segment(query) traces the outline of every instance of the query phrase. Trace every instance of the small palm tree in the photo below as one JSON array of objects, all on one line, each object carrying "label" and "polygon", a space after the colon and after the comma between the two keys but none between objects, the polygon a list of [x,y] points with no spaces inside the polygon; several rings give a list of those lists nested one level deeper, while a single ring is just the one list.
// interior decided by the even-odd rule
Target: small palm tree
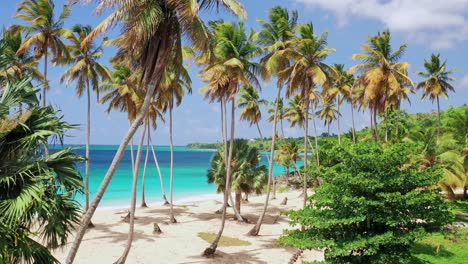
[{"label": "small palm tree", "polygon": [[289,106],[285,109],[285,116],[284,114],[285,119],[289,121],[290,122],[290,126],[293,127],[297,126],[300,128],[304,128],[305,122],[307,122],[306,119],[306,115],[304,111],[303,103],[303,99],[301,98],[300,94],[296,94],[289,102]]},{"label": "small palm tree", "polygon": [[61,83],[66,82],[67,86],[71,82],[76,82],[76,89],[77,97],[80,98],[86,90],[87,106],[86,150],[85,181],[85,196],[86,198],[85,207],[86,212],[89,207],[89,181],[90,159],[91,116],[91,88],[96,92],[98,102],[99,100],[99,92],[100,82],[110,80],[111,74],[107,68],[98,61],[102,54],[102,44],[95,46],[94,44],[84,47],[81,46],[81,42],[89,35],[92,30],[91,26],[75,25],[72,29],[74,35],[71,37],[72,43],[68,48],[70,55],[70,66],[61,77]]},{"label": "small palm tree", "polygon": [[267,101],[259,98],[259,94],[257,90],[256,90],[251,86],[241,88],[238,100],[238,108],[241,109],[240,118],[242,120],[248,121],[251,125],[255,124],[259,133],[260,139],[263,139],[263,135],[259,126],[260,121],[262,116],[260,108],[261,105],[267,106]]},{"label": "small palm tree", "polygon": [[417,84],[417,89],[423,89],[422,99],[425,99],[427,97],[433,102],[435,99],[437,102],[438,116],[438,126],[437,135],[440,136],[440,129],[441,125],[440,120],[440,108],[439,97],[441,96],[448,100],[448,92],[450,91],[454,92],[455,90],[453,86],[448,82],[456,80],[452,77],[450,75],[458,69],[448,70],[446,66],[446,61],[442,62],[440,58],[440,54],[432,54],[429,61],[425,60],[424,65],[426,72],[417,71],[416,73],[421,76],[427,79]]},{"label": "small palm tree", "polygon": [[49,84],[47,79],[49,59],[48,58],[50,49],[53,63],[63,63],[68,57],[68,50],[63,40],[71,37],[72,33],[70,30],[63,28],[65,19],[69,16],[71,9],[69,5],[64,5],[63,9],[59,16],[55,18],[55,6],[53,0],[25,0],[19,5],[15,18],[25,21],[25,25],[16,25],[12,28],[26,33],[26,37],[22,45],[17,51],[18,56],[33,48],[34,50],[34,57],[38,59],[44,58],[44,67],[43,78],[44,84],[42,88],[42,104],[44,107],[47,103],[46,98],[46,92],[49,88]]},{"label": "small palm tree", "polygon": [[339,113],[337,109],[337,107],[335,103],[331,101],[325,101],[322,105],[320,110],[317,113],[320,119],[324,120],[324,125],[327,126],[327,132],[329,136],[330,134],[330,126],[332,122],[338,118],[340,114]]},{"label": "small palm tree", "polygon": [[273,122],[275,119],[275,115],[276,105],[278,105],[277,118],[279,120],[281,128],[281,137],[284,138],[284,133],[283,120],[285,119],[284,114],[285,116],[285,110],[283,100],[281,97],[278,102],[277,104],[276,101],[276,100],[270,103],[271,105],[272,106],[267,109],[267,114],[268,112],[269,116],[267,120],[269,122]]},{"label": "small palm tree", "polygon": [[[259,194],[260,194],[264,186],[267,182],[267,171],[266,166],[260,165],[261,155],[257,148],[249,146],[247,140],[241,139],[234,140],[234,145],[231,165],[232,175],[232,181],[231,190],[235,191],[235,205],[238,211],[241,212],[241,196],[242,192],[249,194],[253,192]],[[207,174],[209,184],[214,182],[218,192],[223,192],[226,187],[226,164],[228,163],[225,158],[224,151],[225,146],[223,144],[213,156]]]}]

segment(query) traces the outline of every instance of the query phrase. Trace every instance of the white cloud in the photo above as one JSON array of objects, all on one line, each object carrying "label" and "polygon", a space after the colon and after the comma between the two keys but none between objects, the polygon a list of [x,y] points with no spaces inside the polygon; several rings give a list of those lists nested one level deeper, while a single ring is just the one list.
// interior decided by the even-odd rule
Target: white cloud
[{"label": "white cloud", "polygon": [[458,43],[463,41],[468,40],[468,22],[466,19],[468,12],[468,0],[447,0],[443,1],[437,0],[294,0],[310,7],[316,8],[317,7],[331,12],[335,14],[338,20],[340,26],[347,24],[352,17],[361,17],[376,20],[382,23],[392,31],[406,34],[410,40],[429,44],[432,48],[439,49],[452,47]]}]

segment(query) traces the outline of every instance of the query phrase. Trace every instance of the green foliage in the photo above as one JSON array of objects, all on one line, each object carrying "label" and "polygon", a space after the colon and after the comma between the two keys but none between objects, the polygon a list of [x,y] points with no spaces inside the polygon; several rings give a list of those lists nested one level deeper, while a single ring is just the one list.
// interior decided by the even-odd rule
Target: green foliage
[{"label": "green foliage", "polygon": [[468,251],[466,250],[468,247],[468,230],[464,229],[459,229],[452,233],[437,233],[431,234],[416,243],[414,247],[412,247],[411,252],[415,258],[414,263],[418,261],[422,263],[444,264],[448,263],[453,264],[465,264],[468,257]]},{"label": "green foliage", "polygon": [[[218,244],[220,246],[226,247],[233,246],[248,246],[252,244],[249,241],[241,240],[237,238],[228,237],[226,236],[221,236],[220,240]],[[217,235],[218,234],[213,233],[201,232],[199,232],[197,236],[209,243],[213,242]]]},{"label": "green foliage", "polygon": [[[253,192],[260,193],[263,187],[267,182],[267,167],[259,164],[261,156],[257,148],[249,146],[247,140],[243,139],[235,139],[234,144],[231,166],[232,178],[232,183],[231,188],[234,190],[242,190],[242,192],[249,193]],[[209,184],[210,183],[215,183],[218,192],[222,192],[225,188],[226,165],[225,158],[225,150],[224,146],[220,146],[213,156],[207,174]]]},{"label": "green foliage", "polygon": [[[34,94],[37,90],[29,86],[30,80],[11,82],[1,89],[0,108],[0,257],[0,263],[57,263],[48,249],[65,245],[74,225],[80,222],[80,206],[74,199],[75,193],[83,190],[82,178],[75,167],[75,163],[84,159],[72,153],[70,148],[64,149],[46,156],[42,154],[41,148],[50,136],[62,138],[66,130],[73,127],[63,121],[51,107],[38,107],[38,101]],[[40,244],[37,238],[42,240]]]},{"label": "green foliage", "polygon": [[385,148],[374,142],[361,142],[363,143],[345,145],[334,147],[331,151],[336,154],[338,163],[330,167],[322,167],[324,184],[310,198],[310,204],[303,210],[287,212],[292,225],[304,225],[305,231],[296,230],[290,231],[280,240],[282,244],[291,245],[301,248],[324,248],[327,261],[334,263],[402,263],[410,261],[411,257],[409,249],[417,239],[422,237],[428,232],[438,231],[453,218],[438,188],[433,187],[441,177],[441,172],[436,168],[421,170],[419,164],[412,161],[414,145],[408,144],[396,144]]}]

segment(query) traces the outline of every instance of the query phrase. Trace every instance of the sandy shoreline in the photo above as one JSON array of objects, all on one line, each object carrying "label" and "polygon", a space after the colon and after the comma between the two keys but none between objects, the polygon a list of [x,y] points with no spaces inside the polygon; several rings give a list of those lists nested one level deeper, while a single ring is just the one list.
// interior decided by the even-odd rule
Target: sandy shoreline
[{"label": "sandy shoreline", "polygon": [[[281,211],[300,208],[302,204],[302,197],[299,197],[301,191],[290,191],[277,194],[277,199],[271,201],[259,237],[250,237],[246,235],[256,221],[263,207],[264,195],[249,197],[249,202],[242,203],[241,214],[250,220],[250,224],[235,222],[232,218],[232,209],[228,209],[229,222],[227,221],[223,235],[247,241],[252,244],[247,246],[218,247],[216,256],[212,259],[207,259],[201,256],[204,249],[210,244],[198,237],[198,232],[217,232],[221,222],[221,215],[213,213],[222,206],[221,195],[200,195],[198,202],[192,197],[188,200],[181,199],[174,203],[175,212],[178,223],[168,225],[169,215],[169,207],[161,205],[152,205],[148,208],[137,208],[136,214],[134,242],[126,263],[269,263],[287,263],[296,251],[294,248],[280,246],[275,242],[281,235],[284,229],[289,228],[286,216],[279,215]],[[126,209],[103,208],[96,212],[92,220],[96,227],[87,231],[74,263],[112,263],[118,259],[122,252],[127,238],[128,224],[121,221],[126,213]],[[53,252],[59,261],[63,261],[66,257],[70,244]],[[153,223],[158,223],[164,233],[158,235],[152,234]],[[279,205],[285,196],[288,200],[288,205]]]}]

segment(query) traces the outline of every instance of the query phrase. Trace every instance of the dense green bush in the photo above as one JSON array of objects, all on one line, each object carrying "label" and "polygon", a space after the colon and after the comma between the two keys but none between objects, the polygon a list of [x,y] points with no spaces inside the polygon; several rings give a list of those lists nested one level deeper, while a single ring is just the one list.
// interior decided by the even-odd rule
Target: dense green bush
[{"label": "dense green bush", "polygon": [[310,199],[310,205],[303,210],[288,212],[291,224],[305,226],[304,230],[289,231],[281,240],[282,244],[291,245],[301,248],[325,248],[325,259],[332,263],[400,263],[411,262],[410,248],[413,243],[428,232],[438,231],[453,218],[448,207],[436,185],[442,175],[437,168],[420,171],[420,166],[411,159],[415,146],[408,144],[396,144],[385,148],[374,142],[362,142],[341,147],[337,146],[329,151],[341,162],[331,167],[323,167],[323,184]]}]

